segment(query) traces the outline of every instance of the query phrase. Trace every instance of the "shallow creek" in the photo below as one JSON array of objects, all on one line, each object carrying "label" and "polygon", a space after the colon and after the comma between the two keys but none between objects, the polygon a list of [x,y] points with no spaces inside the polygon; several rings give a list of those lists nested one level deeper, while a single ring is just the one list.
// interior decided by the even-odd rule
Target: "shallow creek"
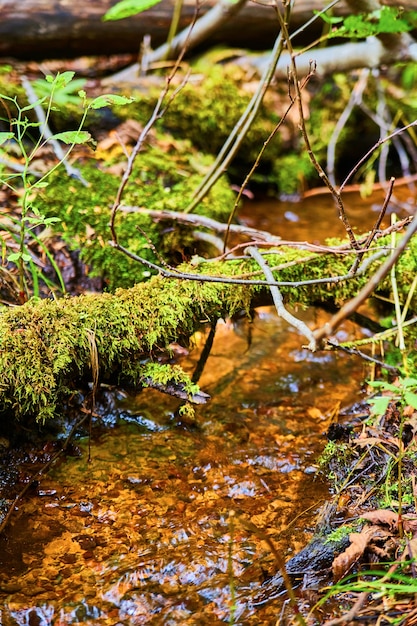
[{"label": "shallow creek", "polygon": [[[267,533],[287,558],[306,544],[314,531],[315,514],[330,495],[327,484],[317,469],[317,458],[326,442],[325,433],[334,412],[360,398],[360,382],[368,373],[357,359],[324,352],[314,355],[302,349],[304,339],[277,318],[273,308],[262,308],[251,325],[221,323],[200,385],[213,399],[197,410],[195,424],[179,425],[174,416],[179,402],[147,389],[135,398],[121,399],[116,410],[92,440],[90,462],[87,439],[76,440],[81,456],[60,461],[16,510],[4,535],[0,557],[0,621],[1,625],[56,626],[67,624],[137,625],[146,624],[276,624],[280,610],[279,600],[255,609],[250,603],[264,579],[278,570],[272,553],[256,527]],[[281,237],[312,241],[322,237],[313,231],[318,220],[304,205],[282,206],[277,221],[286,227]],[[245,209],[245,220],[253,226],[271,229],[271,203]],[[190,371],[195,365],[205,337],[197,335],[194,349],[179,360]],[[323,323],[324,312],[310,311],[299,313],[310,324]],[[360,335],[360,330],[348,322],[339,332],[339,339]]]}]

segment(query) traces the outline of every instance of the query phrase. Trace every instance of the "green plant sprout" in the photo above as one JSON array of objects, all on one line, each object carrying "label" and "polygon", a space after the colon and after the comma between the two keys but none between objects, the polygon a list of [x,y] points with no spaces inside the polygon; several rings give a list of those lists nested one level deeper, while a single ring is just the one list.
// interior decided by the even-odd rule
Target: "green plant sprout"
[{"label": "green plant sprout", "polygon": [[400,537],[403,536],[402,514],[403,500],[403,479],[402,474],[405,451],[403,440],[403,432],[405,420],[405,415],[404,411],[407,406],[410,406],[417,411],[417,378],[400,378],[397,384],[393,384],[385,381],[373,381],[369,383],[370,386],[385,393],[386,394],[367,400],[371,407],[371,413],[375,416],[383,416],[386,412],[390,403],[394,402],[398,408],[399,412],[398,452],[397,463],[398,491],[398,525]]},{"label": "green plant sprout", "polygon": [[[46,76],[45,80],[36,82],[38,92],[47,93],[25,106],[21,106],[16,99],[0,93],[0,99],[8,117],[0,119],[9,125],[10,130],[0,132],[0,143],[5,154],[12,152],[20,157],[22,164],[16,167],[17,171],[10,174],[3,170],[0,175],[0,181],[18,197],[21,210],[20,217],[8,217],[5,228],[12,242],[8,244],[3,241],[2,248],[3,262],[16,264],[19,281],[19,297],[22,302],[29,298],[30,292],[26,276],[28,269],[32,279],[33,295],[39,296],[39,278],[51,287],[50,282],[35,262],[29,247],[30,238],[38,244],[47,256],[58,278],[61,290],[65,289],[60,271],[39,235],[39,229],[44,229],[60,220],[55,216],[45,217],[36,206],[36,196],[38,191],[48,185],[47,181],[51,174],[66,161],[76,145],[87,144],[93,141],[89,132],[83,129],[89,111],[95,109],[132,102],[133,98],[110,94],[105,94],[89,101],[84,90],[78,90],[78,99],[83,111],[77,130],[60,132],[52,135],[48,128],[48,122],[52,111],[57,109],[60,102],[67,103],[71,93],[80,85],[79,81],[74,79],[74,72],[69,71],[55,76]],[[58,141],[68,147],[54,165],[39,177],[33,170],[33,163],[44,145]],[[45,108],[45,120],[32,121],[39,107]]]}]

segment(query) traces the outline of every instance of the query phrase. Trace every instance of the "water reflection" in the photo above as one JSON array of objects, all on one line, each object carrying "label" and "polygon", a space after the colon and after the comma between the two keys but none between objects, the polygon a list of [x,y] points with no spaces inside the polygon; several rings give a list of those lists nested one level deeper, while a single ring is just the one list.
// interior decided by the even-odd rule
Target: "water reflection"
[{"label": "water reflection", "polygon": [[[275,624],[279,610],[279,601],[255,610],[250,603],[266,576],[276,573],[275,559],[256,528],[266,532],[283,555],[289,556],[306,544],[314,529],[315,513],[328,496],[327,485],[317,477],[315,460],[323,445],[329,415],[336,405],[348,405],[358,398],[359,383],[366,373],[357,359],[328,352],[314,354],[301,348],[305,340],[278,318],[272,307],[259,310],[248,336],[246,326],[219,323],[213,349],[199,385],[211,395],[212,401],[197,410],[195,422],[184,428],[174,418],[179,402],[150,390],[120,403],[93,444],[90,463],[87,441],[79,442],[82,457],[61,462],[42,482],[37,494],[16,511],[6,535],[8,552],[0,555],[0,622],[6,626],[42,626],[72,624],[132,625],[149,624],[228,624],[233,610],[236,624]],[[323,233],[344,236],[330,196],[319,196],[297,205],[272,201],[255,207],[247,202],[240,216],[249,224],[289,239],[323,241]],[[376,216],[356,198],[348,213],[357,229],[367,228]],[[180,362],[189,372],[195,367],[205,336],[196,334],[194,350]],[[296,312],[310,325],[322,325],[325,319],[319,311]],[[339,331],[342,338],[358,336],[361,331],[348,323]]]},{"label": "water reflection", "polygon": [[[246,200],[239,212],[239,218],[249,226],[268,231],[286,240],[299,241],[307,241],[311,243],[323,243],[327,237],[337,237],[346,239],[346,233],[330,193],[321,193],[304,198],[299,202],[281,201],[274,198],[263,200],[262,202]],[[384,202],[384,190],[375,190],[370,197],[361,197],[359,193],[343,193],[343,199],[347,216],[354,232],[361,235],[372,227]],[[382,224],[382,228],[388,227],[390,223],[390,213],[394,212],[401,217],[405,217],[414,211],[416,190],[411,191],[404,185],[395,187],[395,195],[397,202],[392,202],[389,206],[384,220]]]},{"label": "water reflection", "polygon": [[[315,459],[324,442],[326,414],[337,402],[350,403],[355,383],[345,383],[363,375],[362,366],[353,359],[329,354],[313,355],[300,349],[302,338],[277,319],[273,308],[262,309],[253,325],[250,350],[245,336],[235,332],[232,323],[221,323],[210,358],[200,383],[214,398],[208,405],[199,408],[194,426],[184,430],[172,419],[179,402],[150,390],[121,403],[117,420],[93,443],[91,463],[88,459],[88,442],[78,442],[83,456],[63,462],[40,485],[45,496],[32,498],[15,516],[8,531],[14,542],[16,557],[25,563],[20,573],[10,576],[10,569],[0,565],[0,599],[4,604],[4,623],[8,626],[24,624],[215,624],[229,621],[233,594],[237,595],[236,614],[242,624],[273,623],[278,610],[275,604],[254,610],[249,602],[266,575],[275,573],[276,565],[269,549],[252,528],[262,528],[287,556],[306,544],[314,527],[314,513],[328,496],[326,485],[315,477]],[[182,362],[190,370],[198,359],[198,348]],[[234,529],[230,524],[230,512],[234,513]],[[204,337],[197,337],[196,342],[202,345]],[[28,549],[29,536],[34,549]],[[352,326],[344,331],[356,332]]]}]

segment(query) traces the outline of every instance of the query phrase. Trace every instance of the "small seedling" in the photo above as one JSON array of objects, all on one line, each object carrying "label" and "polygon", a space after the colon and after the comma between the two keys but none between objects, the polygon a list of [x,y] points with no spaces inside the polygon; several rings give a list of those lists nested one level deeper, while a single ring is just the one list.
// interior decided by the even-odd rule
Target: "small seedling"
[{"label": "small seedling", "polygon": [[[42,240],[40,233],[50,225],[60,220],[56,217],[45,217],[38,209],[36,203],[37,192],[48,185],[48,178],[59,167],[65,163],[76,145],[92,143],[93,139],[89,132],[83,129],[89,111],[109,106],[129,103],[133,99],[113,94],[105,94],[89,101],[84,90],[78,90],[78,101],[83,114],[76,130],[52,134],[49,130],[48,124],[52,111],[58,110],[61,105],[74,100],[73,90],[81,84],[74,77],[74,72],[65,72],[54,76],[46,76],[45,80],[35,82],[38,93],[45,94],[23,106],[16,99],[0,93],[0,101],[7,116],[1,119],[9,125],[9,130],[0,132],[0,145],[5,166],[0,173],[0,183],[12,191],[17,198],[20,206],[20,216],[7,215],[2,230],[8,237],[3,237],[2,248],[3,263],[12,264],[17,268],[20,301],[24,302],[32,295],[39,296],[39,279],[52,288],[51,283],[37,263],[30,248],[31,243],[36,242],[44,252],[55,271],[61,290],[65,290],[64,283],[59,269]],[[46,172],[39,174],[34,166],[35,159],[39,158],[41,149],[48,144],[58,146],[64,145],[66,149],[61,150],[56,161]]]}]

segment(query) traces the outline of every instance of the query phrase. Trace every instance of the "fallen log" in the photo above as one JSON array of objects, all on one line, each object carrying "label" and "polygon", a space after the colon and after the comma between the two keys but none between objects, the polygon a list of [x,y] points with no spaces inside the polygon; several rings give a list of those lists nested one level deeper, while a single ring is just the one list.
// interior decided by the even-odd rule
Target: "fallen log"
[{"label": "fallen log", "polygon": [[[0,0],[0,56],[9,56],[21,59],[66,58],[74,56],[125,53],[137,54],[144,36],[150,34],[152,48],[157,47],[166,41],[176,0],[164,0],[139,15],[117,21],[103,21],[103,16],[109,8],[116,4],[116,0],[73,0],[70,4],[65,0],[57,0],[52,3],[48,0],[23,0],[17,3],[13,0]],[[272,46],[278,31],[278,23],[272,7],[249,2],[233,19],[222,25],[210,39],[210,45],[224,44],[230,46],[260,49],[267,49]],[[314,15],[313,11],[324,9],[321,0],[297,0],[293,9],[290,28],[294,31],[304,24]],[[184,0],[179,29],[183,29],[191,23],[195,15],[196,0]],[[311,41],[322,33],[323,21],[317,21],[302,33],[303,42]],[[345,16],[351,12],[344,1],[336,4],[332,11],[335,16]],[[203,15],[216,4],[215,0],[208,0],[199,6],[199,15]],[[411,1],[390,0],[387,4],[400,4],[406,8],[413,8]]]},{"label": "fallen log", "polygon": [[[188,400],[203,401],[198,389],[181,369],[158,365],[157,359],[172,342],[186,343],[194,331],[205,322],[209,323],[243,310],[248,312],[261,296],[270,292],[254,259],[237,259],[224,262],[199,260],[197,264],[178,268],[199,280],[168,278],[159,275],[130,289],[117,290],[115,294],[88,295],[57,300],[33,300],[20,307],[11,308],[0,314],[0,413],[3,419],[22,416],[42,421],[52,418],[63,401],[89,381],[96,387],[99,382],[116,382],[135,386],[182,385]],[[329,302],[340,304],[353,296],[369,282],[382,262],[380,239],[377,255],[372,247],[363,262],[364,271],[349,277],[353,251],[333,249],[322,253],[286,246],[272,251],[268,260],[286,303],[305,305]],[[417,268],[417,242],[414,238],[400,259],[397,268],[398,291],[405,300]],[[375,286],[375,291],[389,293],[390,283],[388,279]],[[252,282],[236,284],[229,281],[250,276]],[[202,278],[208,276],[225,282],[203,282]],[[413,297],[409,311],[415,311],[417,296]]]}]

